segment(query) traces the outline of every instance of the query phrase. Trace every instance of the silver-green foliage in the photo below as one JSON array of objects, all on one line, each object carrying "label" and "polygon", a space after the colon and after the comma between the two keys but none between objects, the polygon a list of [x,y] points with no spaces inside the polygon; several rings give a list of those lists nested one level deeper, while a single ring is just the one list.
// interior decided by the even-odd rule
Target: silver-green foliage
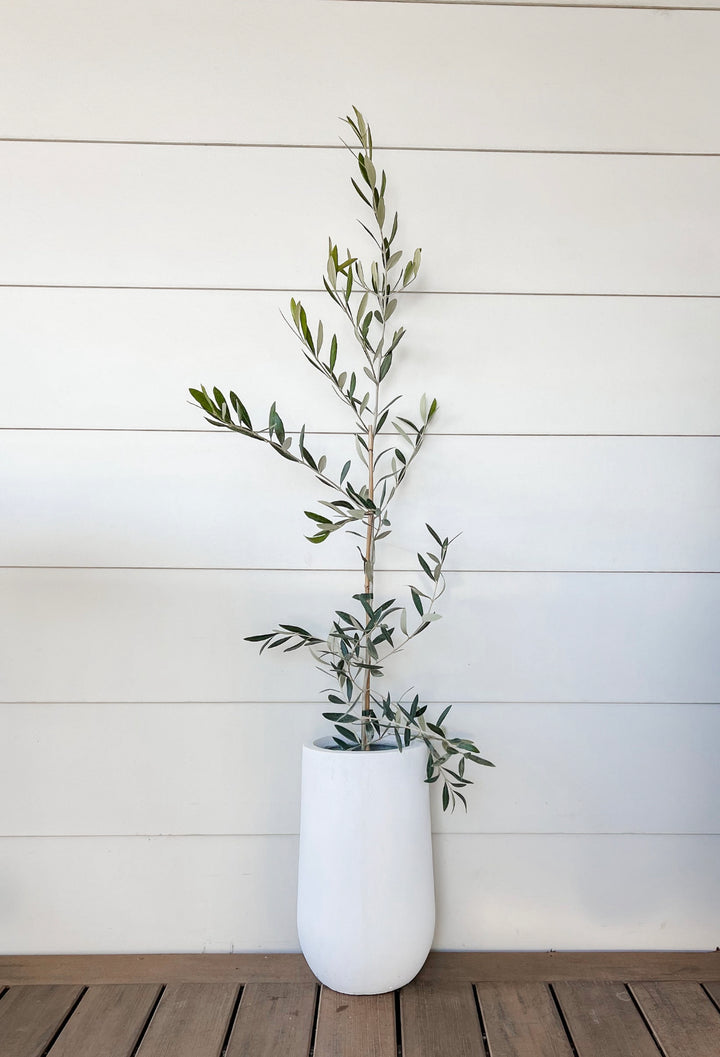
[{"label": "silver-green foliage", "polygon": [[408,585],[410,606],[402,606],[393,598],[378,603],[374,591],[376,544],[390,534],[389,507],[421,447],[438,405],[423,395],[416,415],[409,419],[393,411],[399,395],[386,400],[384,392],[405,328],[388,326],[398,306],[397,294],[413,284],[420,266],[421,250],[404,259],[403,251],[393,248],[398,232],[397,212],[389,224],[386,214],[386,173],[375,168],[371,130],[356,108],[345,120],[356,142],[350,148],[356,160],[360,179],[351,184],[371,215],[370,226],[360,223],[373,242],[378,256],[367,266],[348,251],[343,255],[330,239],[324,287],[333,302],[348,320],[360,353],[356,369],[340,364],[337,335],[326,344],[321,320],[311,326],[302,303],[291,299],[289,323],[298,336],[306,360],[321,373],[355,418],[355,459],[346,460],[338,475],[330,472],[326,455],[309,451],[303,426],[295,444],[273,402],[266,427],[256,427],[240,398],[232,391],[227,397],[218,389],[189,389],[211,425],[234,431],[270,446],[282,458],[307,467],[327,490],[319,504],[324,512],[305,511],[314,528],[308,540],[317,545],[342,528],[358,537],[365,589],[353,596],[354,611],[336,611],[329,633],[324,639],[295,624],[281,624],[270,632],[247,637],[263,649],[309,650],[319,668],[335,680],[327,696],[334,710],[323,714],[335,727],[334,743],[339,750],[363,750],[389,735],[401,750],[416,738],[424,741],[428,750],[426,781],[441,781],[443,808],[466,802],[461,790],[471,782],[464,774],[467,762],[490,766],[471,740],[450,737],[443,726],[449,707],[432,723],[417,696],[396,698],[375,688],[388,660],[439,618],[434,605],[445,589],[444,566],[451,541],[427,525],[431,548],[418,556],[420,584]]}]

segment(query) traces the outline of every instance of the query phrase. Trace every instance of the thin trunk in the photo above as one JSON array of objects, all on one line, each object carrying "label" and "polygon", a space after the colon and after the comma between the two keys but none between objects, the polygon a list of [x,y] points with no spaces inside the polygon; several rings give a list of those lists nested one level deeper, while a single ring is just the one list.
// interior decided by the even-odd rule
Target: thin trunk
[{"label": "thin trunk", "polygon": [[[373,575],[374,561],[373,557],[375,516],[373,512],[369,512],[367,528],[364,570],[364,593],[369,596],[369,602],[372,607],[374,585],[374,579]],[[368,719],[371,709],[370,691],[371,687],[371,674],[368,667],[365,674],[363,713],[364,720],[361,725],[361,749],[369,749],[368,730]],[[371,425],[368,429],[368,465],[369,469],[368,488],[368,498],[374,502],[374,429]],[[371,659],[369,649],[366,647],[365,659],[369,665]],[[366,627],[371,618],[367,615],[366,620]]]}]

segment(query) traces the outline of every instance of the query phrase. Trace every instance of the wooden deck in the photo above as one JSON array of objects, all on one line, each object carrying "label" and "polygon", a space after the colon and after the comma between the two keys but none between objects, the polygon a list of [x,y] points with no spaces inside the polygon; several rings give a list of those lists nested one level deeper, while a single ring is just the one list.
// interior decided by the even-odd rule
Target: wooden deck
[{"label": "wooden deck", "polygon": [[318,986],[300,955],[243,955],[0,957],[0,1057],[389,1057],[720,1057],[720,952],[680,954],[433,954],[418,979],[395,994],[360,998],[341,995]]}]

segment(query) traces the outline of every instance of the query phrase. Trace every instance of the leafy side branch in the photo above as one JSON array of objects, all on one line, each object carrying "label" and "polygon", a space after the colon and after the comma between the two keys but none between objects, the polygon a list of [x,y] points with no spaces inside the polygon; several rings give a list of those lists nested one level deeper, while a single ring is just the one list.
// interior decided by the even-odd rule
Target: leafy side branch
[{"label": "leafy side branch", "polygon": [[462,791],[470,782],[465,773],[467,762],[490,766],[470,740],[450,737],[443,726],[450,707],[431,723],[417,696],[396,698],[377,689],[388,660],[440,618],[434,606],[445,589],[444,567],[451,541],[426,525],[431,540],[428,551],[417,555],[419,583],[408,584],[409,599],[403,606],[393,598],[378,603],[375,596],[376,545],[391,533],[390,506],[419,452],[437,410],[437,400],[423,396],[411,418],[395,411],[400,395],[386,396],[387,385],[406,330],[392,323],[401,293],[415,281],[421,264],[421,250],[407,256],[397,247],[398,215],[390,216],[386,207],[387,175],[375,167],[371,129],[356,108],[345,120],[353,137],[350,149],[358,169],[352,184],[368,215],[361,225],[374,246],[374,258],[368,263],[329,240],[324,289],[349,325],[355,351],[354,360],[340,348],[335,332],[328,342],[322,321],[312,322],[300,300],[291,299],[288,323],[295,332],[306,361],[322,375],[353,417],[355,454],[338,471],[329,469],[327,456],[310,450],[304,424],[296,438],[288,432],[274,401],[264,425],[254,424],[242,400],[232,390],[227,396],[217,388],[189,390],[211,425],[227,429],[267,445],[284,459],[306,467],[326,489],[318,510],[305,512],[313,527],[307,540],[319,545],[342,528],[358,537],[364,590],[354,595],[348,611],[336,611],[328,635],[322,638],[294,624],[281,624],[265,634],[248,637],[262,649],[309,650],[319,670],[334,681],[326,693],[333,710],[323,714],[335,726],[334,745],[340,750],[367,750],[390,738],[401,749],[420,738],[428,748],[427,782],[441,781],[443,808],[466,803]]}]

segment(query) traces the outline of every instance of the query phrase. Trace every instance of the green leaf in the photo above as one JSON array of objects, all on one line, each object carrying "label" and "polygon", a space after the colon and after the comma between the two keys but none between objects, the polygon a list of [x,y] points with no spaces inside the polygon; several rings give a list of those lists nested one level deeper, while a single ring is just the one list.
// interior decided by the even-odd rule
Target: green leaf
[{"label": "green leaf", "polygon": [[392,364],[392,352],[388,352],[383,358],[381,362],[379,376],[381,382],[387,374]]},{"label": "green leaf", "polygon": [[352,185],[357,193],[369,208],[373,208],[371,203],[364,193],[355,180],[351,178]]},{"label": "green leaf", "polygon": [[452,707],[451,705],[448,705],[443,711],[437,720],[437,725],[442,727],[442,724],[449,713]]},{"label": "green leaf", "polygon": [[427,576],[431,579],[435,580],[433,573],[432,573],[428,564],[419,552],[417,555],[418,561],[421,567]]},{"label": "green leaf", "polygon": [[[307,640],[300,638],[297,643],[291,646],[286,647],[282,652],[293,652],[312,644]],[[321,640],[314,640],[319,642]]]},{"label": "green leaf", "polygon": [[276,435],[281,444],[284,441],[285,437],[284,427],[281,419],[276,410],[276,404],[274,401],[269,412],[268,426],[270,435]]},{"label": "green leaf", "polygon": [[215,407],[204,389],[201,390],[190,388],[189,393],[202,409],[213,416],[215,413]]},{"label": "green leaf", "polygon": [[330,352],[329,365],[331,371],[335,370],[334,369],[337,357],[337,338],[334,334],[331,343],[331,348]]},{"label": "green leaf", "polygon": [[334,290],[336,286],[337,280],[337,265],[331,253],[328,258],[327,267],[327,272],[328,278]]},{"label": "green leaf", "polygon": [[419,433],[420,431],[419,427],[415,423],[408,419],[402,416],[398,416],[398,420],[411,428],[415,433]]},{"label": "green leaf", "polygon": [[471,742],[465,739],[453,739],[452,744],[456,746],[460,749],[467,752],[472,752],[476,749],[475,745]]},{"label": "green leaf", "polygon": [[343,467],[340,477],[340,484],[342,485],[351,467],[351,462],[352,461],[348,460]]},{"label": "green leaf", "polygon": [[299,302],[299,313],[300,329],[303,337],[307,345],[312,353],[315,354],[315,348],[308,324],[305,310]]},{"label": "green leaf", "polygon": [[301,446],[301,454],[304,462],[308,465],[314,470],[317,470],[317,465],[313,457],[309,451],[305,448]]},{"label": "green leaf", "polygon": [[397,211],[394,216],[394,219],[390,236],[389,237],[389,243],[392,243],[397,233],[398,227],[398,216]]},{"label": "green leaf", "polygon": [[494,767],[495,765],[491,762],[474,754],[468,754],[467,758],[474,763],[484,766]]},{"label": "green leaf", "polygon": [[363,162],[361,169],[368,182],[371,187],[374,187],[377,181],[375,166],[368,155],[362,156]]},{"label": "green leaf", "polygon": [[235,393],[231,391],[229,395],[230,399],[239,421],[246,425],[248,429],[252,429],[252,426],[250,418],[245,407]]},{"label": "green leaf", "polygon": [[399,330],[394,333],[392,341],[390,347],[388,351],[393,351],[402,339],[405,333],[405,329],[401,327]]},{"label": "green leaf", "polygon": [[345,739],[354,743],[359,743],[359,740],[355,732],[348,728],[340,725],[336,725],[336,729]]},{"label": "green leaf", "polygon": [[448,808],[449,804],[449,793],[447,785],[444,784],[442,794],[442,806],[445,812]]},{"label": "green leaf", "polygon": [[388,303],[384,315],[384,320],[387,322],[390,318],[394,312],[397,306],[397,299],[391,299]]},{"label": "green leaf", "polygon": [[[353,111],[356,117],[358,127],[356,130],[359,139],[364,142],[368,129],[367,124],[362,114],[357,107],[353,105]],[[350,121],[349,117],[347,121]]]},{"label": "green leaf", "polygon": [[406,431],[403,429],[398,420],[393,420],[392,424],[394,428],[408,443],[412,445],[413,441]]},{"label": "green leaf", "polygon": [[424,611],[421,599],[419,594],[415,588],[411,587],[410,589],[412,597],[415,607],[420,615],[424,615]]},{"label": "green leaf", "polygon": [[279,647],[290,640],[290,636],[285,636],[279,638],[272,642],[269,646],[270,649]]},{"label": "green leaf", "polygon": [[428,531],[436,542],[442,549],[443,542],[439,536],[436,532],[430,525],[426,523],[426,527]]}]

